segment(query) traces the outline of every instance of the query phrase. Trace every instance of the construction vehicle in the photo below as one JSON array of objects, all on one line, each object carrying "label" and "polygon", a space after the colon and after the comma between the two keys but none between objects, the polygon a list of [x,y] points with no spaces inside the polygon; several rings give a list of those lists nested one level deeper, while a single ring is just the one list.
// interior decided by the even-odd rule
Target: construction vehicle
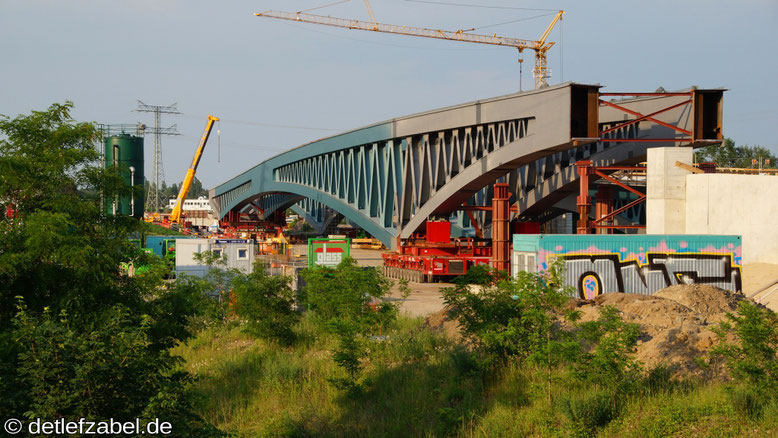
[{"label": "construction vehicle", "polygon": [[[407,26],[383,24],[376,21],[369,0],[364,1],[371,22],[309,14],[301,12],[291,12],[269,11],[255,13],[255,16],[339,27],[343,28],[378,32],[465,42],[503,46],[517,48],[520,55],[525,49],[533,50],[535,54],[535,66],[533,73],[535,80],[535,88],[547,87],[550,74],[547,64],[547,53],[555,43],[546,41],[551,31],[564,14],[563,10],[558,11],[550,24],[540,38],[536,41],[504,37],[493,35],[483,35],[468,33],[474,29],[466,30],[448,31]],[[524,60],[519,58],[520,63]]]},{"label": "construction vehicle", "polygon": [[446,220],[426,220],[426,235],[400,241],[397,253],[386,253],[382,255],[384,260],[383,271],[385,276],[421,283],[444,279],[449,280],[454,277],[466,274],[471,267],[479,265],[490,265],[497,270],[506,271],[510,270],[510,195],[507,183],[495,183],[493,193],[491,206],[473,206],[463,205],[457,209],[465,211],[492,211],[491,240],[479,238],[465,238],[451,239],[451,224]]},{"label": "construction vehicle", "polygon": [[451,223],[447,221],[428,221],[426,223],[426,237],[403,241],[396,253],[383,253],[383,272],[386,277],[400,279],[418,283],[431,282],[440,279],[449,279],[466,273],[473,266],[490,263],[492,259],[492,249],[490,242],[480,239],[466,238],[450,240]]},{"label": "construction vehicle", "polygon": [[203,151],[211,132],[214,122],[219,121],[220,119],[209,114],[207,124],[191,164],[183,181],[172,212],[169,217],[170,222],[179,223],[181,219],[183,204],[187,196],[201,158]]}]

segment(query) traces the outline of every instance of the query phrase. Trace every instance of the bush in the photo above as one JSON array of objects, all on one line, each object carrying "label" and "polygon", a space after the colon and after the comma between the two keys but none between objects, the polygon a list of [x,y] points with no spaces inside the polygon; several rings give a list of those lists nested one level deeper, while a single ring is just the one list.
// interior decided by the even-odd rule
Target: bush
[{"label": "bush", "polygon": [[460,286],[471,285],[483,285],[483,286],[497,283],[498,281],[507,279],[507,273],[504,271],[498,271],[493,269],[487,264],[481,264],[470,267],[465,274],[454,278],[453,283]]},{"label": "bush", "polygon": [[334,361],[347,373],[345,378],[332,378],[331,382],[341,389],[346,389],[353,394],[361,393],[362,388],[360,380],[362,361],[367,357],[369,350],[366,345],[371,341],[371,336],[379,335],[395,321],[397,313],[397,306],[383,299],[389,294],[390,282],[374,268],[360,268],[352,258],[346,258],[334,269],[326,267],[315,267],[304,271],[302,275],[306,283],[305,296],[308,306],[320,323],[339,340],[333,355]]},{"label": "bush", "polygon": [[[714,359],[723,358],[733,378],[744,386],[731,388],[729,395],[733,407],[739,412],[751,418],[757,418],[765,405],[778,398],[778,361],[776,357],[778,350],[778,315],[768,309],[745,300],[740,302],[737,314],[727,314],[727,320],[721,322],[716,331],[720,341],[712,353]],[[728,341],[728,336],[735,334],[736,341],[732,342]]]},{"label": "bush", "polygon": [[[521,271],[515,279],[506,279],[499,281],[494,287],[483,287],[477,293],[463,284],[443,290],[444,300],[451,309],[452,316],[459,319],[464,335],[475,344],[487,360],[502,363],[508,359],[529,360],[536,363],[548,364],[556,361],[575,347],[565,335],[554,327],[556,315],[564,312],[564,306],[570,298],[567,290],[558,286],[556,271],[552,271],[551,275],[546,277]],[[568,312],[571,319],[576,317]]]},{"label": "bush", "polygon": [[607,424],[618,416],[621,406],[618,398],[616,398],[609,392],[602,390],[575,396],[567,397],[560,401],[561,410],[568,418],[571,422],[574,435],[581,436],[592,436],[597,428],[607,425]]},{"label": "bush", "polygon": [[389,294],[390,282],[374,268],[365,268],[359,267],[353,258],[345,258],[335,269],[320,265],[303,271],[302,276],[306,283],[305,298],[309,308],[321,322],[326,323],[332,319],[345,319],[357,322],[361,329],[372,329],[377,331],[379,327],[395,319],[397,308],[390,303],[382,300]]},{"label": "bush", "polygon": [[249,334],[265,339],[274,341],[287,346],[293,344],[296,338],[293,328],[301,316],[294,309],[294,292],[289,288],[289,277],[268,275],[262,266],[257,265],[251,274],[246,276],[238,275],[232,279],[232,293],[235,298],[234,310],[236,314],[246,321],[244,329]]},{"label": "bush", "polygon": [[[737,314],[727,314],[728,321],[722,321],[717,331],[719,338],[719,343],[714,350],[715,354],[724,358],[733,376],[759,391],[767,393],[773,396],[778,392],[778,361],[775,356],[778,351],[778,316],[773,311],[744,300],[740,302]],[[727,336],[731,333],[737,336],[737,342],[727,342]]]},{"label": "bush", "polygon": [[[26,394],[29,401],[25,415],[29,419],[38,418],[51,419],[80,417],[128,421],[136,417],[146,420],[161,418],[172,423],[177,436],[211,436],[218,432],[209,426],[194,411],[195,396],[190,387],[191,380],[188,374],[174,371],[180,361],[168,353],[167,349],[152,348],[154,322],[149,316],[137,324],[126,307],[115,306],[98,315],[98,322],[89,327],[79,327],[63,310],[56,316],[46,309],[41,316],[33,316],[20,302],[14,322],[21,350],[19,354],[18,381],[27,389]],[[154,370],[156,374],[150,375],[148,370]]]},{"label": "bush", "polygon": [[629,393],[637,389],[642,378],[641,374],[642,366],[633,356],[635,346],[640,333],[638,324],[626,323],[622,320],[617,309],[611,306],[604,306],[598,320],[578,324],[578,336],[584,349],[579,359],[573,363],[573,367],[578,377],[619,393]]},{"label": "bush", "polygon": [[10,210],[13,214],[0,216],[0,302],[0,394],[0,411],[11,417],[81,418],[126,420],[171,414],[175,433],[183,435],[203,435],[208,428],[193,410],[195,397],[189,389],[189,375],[175,370],[180,359],[171,356],[168,349],[192,336],[191,319],[199,314],[203,297],[197,290],[172,287],[162,281],[161,272],[154,266],[145,274],[130,278],[119,268],[143,257],[128,238],[141,232],[143,227],[135,218],[105,215],[105,200],[140,189],[126,187],[117,168],[102,169],[95,142],[99,140],[94,124],[74,122],[70,117],[71,102],[11,119],[0,115],[0,211]]}]

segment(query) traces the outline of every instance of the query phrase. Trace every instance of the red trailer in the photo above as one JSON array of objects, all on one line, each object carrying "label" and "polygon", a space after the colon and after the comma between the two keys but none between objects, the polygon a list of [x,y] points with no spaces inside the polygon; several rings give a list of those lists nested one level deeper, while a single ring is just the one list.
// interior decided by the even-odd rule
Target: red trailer
[{"label": "red trailer", "polygon": [[[466,211],[475,210],[492,210],[492,241],[468,238],[451,240],[451,223],[444,220],[427,220],[425,238],[400,242],[398,253],[383,254],[384,263],[383,270],[386,277],[403,279],[415,282],[432,282],[437,278],[464,275],[473,266],[485,264],[502,271],[510,271],[510,194],[507,183],[495,183],[491,207],[462,205],[461,209]],[[522,225],[528,229],[531,225]]]},{"label": "red trailer", "polygon": [[383,269],[384,275],[390,278],[403,279],[414,282],[430,282],[440,278],[448,278],[464,274],[473,266],[490,263],[492,259],[492,248],[490,242],[467,238],[450,240],[450,223],[446,221],[427,221],[426,239],[403,242],[398,253],[386,253],[382,255],[384,260]]}]

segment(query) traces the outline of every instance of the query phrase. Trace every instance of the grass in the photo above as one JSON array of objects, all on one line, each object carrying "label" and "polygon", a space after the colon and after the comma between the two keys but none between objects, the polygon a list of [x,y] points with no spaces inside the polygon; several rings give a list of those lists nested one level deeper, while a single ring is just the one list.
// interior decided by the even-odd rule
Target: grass
[{"label": "grass", "polygon": [[[225,431],[239,437],[270,436],[451,436],[474,437],[557,436],[645,437],[696,436],[727,437],[778,436],[778,406],[770,403],[758,418],[752,418],[737,411],[733,406],[730,386],[719,383],[693,382],[647,386],[637,394],[618,400],[618,406],[611,405],[612,398],[597,396],[599,389],[568,379],[563,369],[553,372],[549,393],[545,371],[529,369],[513,364],[493,376],[480,373],[465,349],[450,342],[440,334],[422,327],[420,319],[400,318],[396,327],[385,332],[386,338],[372,341],[370,360],[365,365],[365,388],[362,393],[350,396],[334,387],[328,379],[341,376],[330,355],[336,341],[325,333],[307,316],[296,327],[301,339],[296,347],[284,348],[247,337],[236,323],[206,328],[187,344],[177,347],[173,352],[185,358],[184,367],[198,377],[196,387],[204,396],[200,410],[205,419]],[[594,425],[596,419],[605,419],[606,424]]]},{"label": "grass", "polygon": [[174,236],[184,236],[184,234],[174,230],[163,227],[157,224],[152,223],[142,222],[143,232],[149,235]]}]

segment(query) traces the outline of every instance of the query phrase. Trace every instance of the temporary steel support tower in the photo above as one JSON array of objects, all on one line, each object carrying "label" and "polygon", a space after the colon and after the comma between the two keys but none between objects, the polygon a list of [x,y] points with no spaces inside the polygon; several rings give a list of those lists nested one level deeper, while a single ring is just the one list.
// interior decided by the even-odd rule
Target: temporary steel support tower
[{"label": "temporary steel support tower", "polygon": [[500,271],[510,271],[510,200],[509,185],[505,183],[496,183],[494,186],[494,192],[492,206],[492,246],[493,268]]}]

